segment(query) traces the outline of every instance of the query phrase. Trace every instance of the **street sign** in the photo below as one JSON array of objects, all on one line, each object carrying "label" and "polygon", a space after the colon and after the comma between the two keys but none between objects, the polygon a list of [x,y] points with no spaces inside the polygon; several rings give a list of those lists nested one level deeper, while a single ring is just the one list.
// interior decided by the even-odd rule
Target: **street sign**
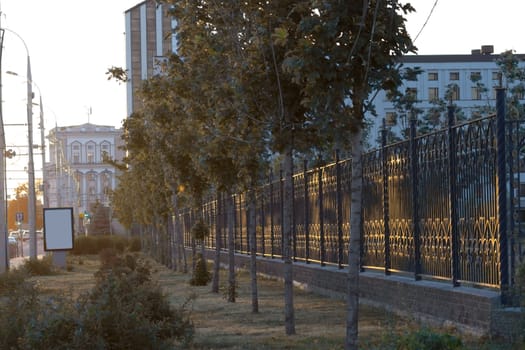
[{"label": "street sign", "polygon": [[22,212],[16,212],[15,219],[16,222],[23,222],[24,217],[24,213]]}]

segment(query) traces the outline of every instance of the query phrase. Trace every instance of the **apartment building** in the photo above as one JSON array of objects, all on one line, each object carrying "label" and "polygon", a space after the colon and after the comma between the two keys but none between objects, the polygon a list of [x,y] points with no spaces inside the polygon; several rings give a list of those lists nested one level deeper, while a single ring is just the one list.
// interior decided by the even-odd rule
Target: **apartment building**
[{"label": "apartment building", "polygon": [[[504,79],[500,81],[500,70],[496,62],[500,54],[494,54],[494,48],[491,44],[478,49],[472,50],[470,54],[444,55],[408,55],[403,57],[402,61],[403,69],[409,68],[414,69],[419,68],[421,72],[414,81],[406,80],[399,90],[412,95],[415,102],[414,106],[418,111],[417,116],[420,120],[429,110],[436,107],[436,102],[440,100],[449,103],[450,101],[460,109],[465,118],[476,116],[481,107],[490,110],[495,108],[495,88],[499,86],[508,87],[508,83]],[[381,128],[383,117],[390,125],[395,121],[396,125],[392,127],[393,132],[399,135],[401,129],[407,125],[406,115],[402,117],[384,91],[380,91],[374,101],[378,117],[368,116],[371,127],[369,135],[369,144],[375,146]],[[522,53],[516,56],[522,61],[525,57]],[[523,60],[519,67],[525,67]]]},{"label": "apartment building", "polygon": [[111,126],[98,125],[87,123],[82,125],[58,127],[51,129],[48,135],[49,143],[49,162],[46,162],[44,171],[46,202],[48,207],[73,207],[74,209],[77,232],[82,232],[81,214],[91,212],[95,204],[100,204],[104,206],[109,206],[109,192],[117,187],[117,169],[103,161],[106,155],[112,159],[122,160],[125,152],[119,148],[124,144],[121,138],[122,130]]},{"label": "apartment building", "polygon": [[126,68],[128,73],[127,92],[127,114],[130,115],[140,107],[140,98],[137,94],[137,90],[140,89],[142,82],[160,72],[162,63],[177,47],[176,37],[172,34],[177,22],[168,13],[169,5],[157,3],[155,0],[148,0],[140,3],[129,9],[125,13],[126,53]]}]

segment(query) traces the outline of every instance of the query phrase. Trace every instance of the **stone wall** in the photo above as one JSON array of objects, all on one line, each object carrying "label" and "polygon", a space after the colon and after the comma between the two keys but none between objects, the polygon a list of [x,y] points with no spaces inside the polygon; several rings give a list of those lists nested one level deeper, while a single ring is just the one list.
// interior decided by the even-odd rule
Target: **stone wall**
[{"label": "stone wall", "polygon": [[[422,280],[418,281],[410,277],[394,275],[387,276],[377,271],[369,271],[360,273],[360,302],[383,308],[405,317],[411,317],[429,325],[449,327],[461,332],[477,336],[501,336],[512,339],[520,334],[522,313],[518,310],[502,308],[500,302],[500,294],[497,290],[466,287],[453,287],[451,283],[446,282]],[[331,266],[321,266],[317,264],[308,264],[300,262],[294,262],[293,269],[294,283],[301,288],[320,294],[337,298],[345,298],[347,287],[347,270]],[[279,259],[258,257],[257,264],[258,273],[281,279],[284,263]],[[249,255],[235,254],[235,263],[238,268],[249,268]],[[227,252],[221,252],[221,263],[227,265]],[[207,258],[213,261],[215,252],[207,251]]]}]

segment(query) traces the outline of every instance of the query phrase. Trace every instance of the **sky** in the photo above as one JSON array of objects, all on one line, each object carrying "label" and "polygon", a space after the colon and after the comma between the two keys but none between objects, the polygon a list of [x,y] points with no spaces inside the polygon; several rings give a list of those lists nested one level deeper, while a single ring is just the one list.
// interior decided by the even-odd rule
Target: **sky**
[{"label": "sky", "polygon": [[[27,139],[27,130],[25,126],[9,126],[26,122],[26,50],[21,40],[26,44],[31,59],[32,77],[37,103],[40,89],[43,101],[45,133],[55,126],[77,125],[89,122],[120,127],[127,114],[125,85],[107,80],[106,71],[110,66],[125,67],[125,11],[143,1],[137,0],[0,0],[0,27],[9,29],[5,34],[2,57],[2,94],[5,129],[8,148],[12,147],[20,154],[27,153],[26,149],[15,147]],[[495,54],[511,48],[525,54],[525,41],[522,36],[522,20],[525,4],[522,0],[500,0],[496,2],[487,0],[411,0],[416,12],[408,15],[406,26],[418,49],[418,54],[467,54],[483,45],[494,45]],[[7,164],[8,170],[23,163],[28,160],[20,158]],[[35,129],[38,125],[39,106],[34,106]],[[35,169],[41,169],[41,165],[35,157]],[[16,72],[18,77],[4,73],[8,71]],[[35,143],[41,142],[38,132],[35,137]]]},{"label": "sky", "polygon": [[[410,2],[417,12],[408,15],[406,25],[408,31],[418,48],[418,54],[470,54],[472,49],[480,49],[482,45],[494,45],[494,53],[500,53],[506,50],[512,49],[519,53],[525,53],[525,41],[523,37],[523,15],[525,8],[525,2],[521,0],[416,0],[399,0],[403,3]],[[435,3],[435,7],[430,17],[428,17]],[[427,24],[423,25],[427,19]]]},{"label": "sky", "polygon": [[[25,124],[27,120],[27,87],[27,51],[29,52],[35,97],[34,102],[39,102],[39,89],[42,95],[45,130],[46,135],[54,126],[79,125],[88,122],[119,127],[126,116],[126,87],[113,80],[108,81],[105,72],[112,66],[125,67],[125,11],[143,1],[137,0],[0,0],[0,26],[5,29],[2,57],[2,99],[7,148],[12,148],[20,155],[27,154],[27,147],[19,147],[27,144],[27,126],[14,124]],[[27,173],[22,171],[27,164],[27,156],[19,156],[7,161],[8,193],[19,183],[27,182]],[[34,143],[40,144],[40,134],[38,130],[39,106],[34,106]],[[36,178],[41,177],[41,157],[35,153]],[[9,71],[14,72],[19,76],[5,74]]]}]

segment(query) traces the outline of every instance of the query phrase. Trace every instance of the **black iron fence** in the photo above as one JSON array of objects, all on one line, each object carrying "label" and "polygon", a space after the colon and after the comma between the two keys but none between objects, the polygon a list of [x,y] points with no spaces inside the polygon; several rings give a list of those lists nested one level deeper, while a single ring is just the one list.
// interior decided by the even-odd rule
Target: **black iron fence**
[{"label": "black iron fence", "polygon": [[[520,181],[523,168],[524,130],[521,121],[505,121],[504,105],[499,101],[497,115],[455,125],[453,109],[449,108],[449,126],[444,130],[416,137],[414,120],[411,126],[411,137],[405,141],[383,146],[363,155],[363,172],[362,267],[384,270],[387,275],[393,272],[412,274],[415,279],[428,278],[448,280],[455,286],[462,284],[493,287],[501,290],[503,300],[512,284],[516,263],[521,260],[521,223],[525,217],[525,181]],[[340,161],[337,156],[334,163],[308,170],[306,164],[293,177],[293,223],[292,252],[294,261],[335,265],[343,269],[348,260],[351,164],[349,160]],[[258,255],[280,259],[284,250],[281,225],[283,214],[283,180],[281,175],[273,178],[258,191],[256,227]],[[205,242],[207,248],[215,248],[216,235],[220,235],[222,250],[227,248],[226,199],[235,202],[235,250],[240,253],[249,253],[244,193],[228,198],[218,198],[206,204],[201,211],[212,232]],[[181,215],[185,244],[191,245],[191,228],[196,216],[189,211]]]}]

